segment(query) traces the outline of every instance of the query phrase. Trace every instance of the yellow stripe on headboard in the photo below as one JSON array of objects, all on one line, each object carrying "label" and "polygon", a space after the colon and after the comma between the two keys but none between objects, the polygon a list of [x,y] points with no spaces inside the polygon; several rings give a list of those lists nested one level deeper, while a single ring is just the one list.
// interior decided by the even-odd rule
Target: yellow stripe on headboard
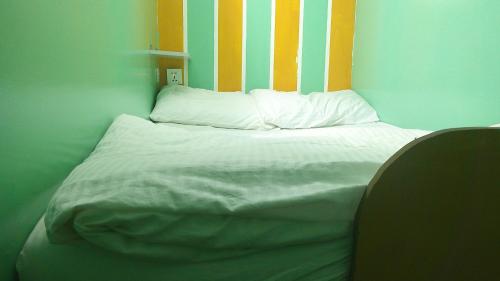
[{"label": "yellow stripe on headboard", "polygon": [[[159,50],[176,51],[182,52],[184,51],[183,36],[183,0],[158,0],[158,18],[159,40]],[[160,86],[164,85],[166,80],[166,68],[184,68],[184,59],[159,58],[160,78]]]},{"label": "yellow stripe on headboard", "polygon": [[240,91],[242,88],[242,51],[243,17],[243,0],[218,0],[218,91],[224,92],[233,91]]},{"label": "yellow stripe on headboard", "polygon": [[328,90],[331,91],[346,89],[351,89],[352,54],[355,18],[355,4],[356,0],[332,0],[332,13],[330,41],[330,56],[329,67]]},{"label": "yellow stripe on headboard", "polygon": [[293,91],[297,90],[297,65],[299,41],[299,32],[300,0],[276,0],[275,19],[275,31],[274,54],[274,89],[281,91]]}]

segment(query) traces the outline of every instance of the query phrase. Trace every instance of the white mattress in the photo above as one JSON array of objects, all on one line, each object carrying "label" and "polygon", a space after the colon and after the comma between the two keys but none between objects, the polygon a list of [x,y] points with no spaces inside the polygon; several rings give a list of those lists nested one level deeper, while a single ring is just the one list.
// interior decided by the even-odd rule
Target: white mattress
[{"label": "white mattress", "polygon": [[[171,262],[184,262],[195,266],[198,262],[209,263],[219,260],[234,260],[241,256],[268,256],[280,249],[293,249],[303,245],[307,250],[321,241],[341,241],[350,236],[352,221],[364,188],[380,166],[402,146],[427,133],[419,130],[406,130],[382,123],[295,130],[248,131],[172,124],[155,124],[136,117],[123,115],[115,121],[94,151],[65,181],[53,199],[46,215],[47,229],[53,240],[60,242],[83,238],[92,244],[111,251],[141,258],[159,258]],[[54,247],[47,246],[47,239],[39,230],[30,239],[20,258],[21,276],[38,276],[31,265],[38,257],[48,256]],[[321,260],[334,261],[339,252],[330,252]],[[252,263],[252,271],[264,270],[266,264]],[[236,275],[223,279],[219,276],[213,276],[205,280],[234,280]],[[344,262],[340,271],[344,274],[349,268]],[[197,245],[203,245],[204,253],[197,252]],[[298,255],[296,261],[300,265],[302,258]],[[45,245],[39,249],[29,245]],[[278,270],[270,275],[284,273]],[[332,263],[330,269],[340,265]]]},{"label": "white mattress", "polygon": [[[225,234],[231,236],[232,225],[247,225],[251,221],[260,226],[262,222],[287,222],[291,219],[309,222],[322,230],[298,237],[294,234],[295,230],[282,228],[281,241],[260,241],[260,247],[275,247],[317,239],[331,234],[331,230],[322,223],[351,222],[364,189],[379,167],[401,147],[424,133],[420,131],[406,130],[382,123],[313,129],[260,131],[224,130],[205,127],[158,125],[133,116],[123,115],[116,119],[91,155],[68,176],[54,196],[48,207],[45,220],[50,240],[61,243],[83,238],[107,249],[133,255],[179,259],[182,251],[188,260],[195,254],[202,260],[196,249],[183,242],[181,247],[171,247],[179,241],[187,239],[194,245],[208,239],[224,225]],[[207,250],[209,258],[233,256],[235,247],[258,246],[252,241],[269,229],[254,229],[254,234],[227,242],[218,240],[212,248],[218,251]],[[182,232],[183,226],[192,231],[193,224],[203,230],[204,235]],[[184,214],[190,214],[190,219],[178,222]],[[176,221],[176,228],[162,227]],[[113,225],[113,231],[107,231],[109,225]],[[228,226],[228,217],[233,218]],[[294,228],[302,229],[298,223]]]}]

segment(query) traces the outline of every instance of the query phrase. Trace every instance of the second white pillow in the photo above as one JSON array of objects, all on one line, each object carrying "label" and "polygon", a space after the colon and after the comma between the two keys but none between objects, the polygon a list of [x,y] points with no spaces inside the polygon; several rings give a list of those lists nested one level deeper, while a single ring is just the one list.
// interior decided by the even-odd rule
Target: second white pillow
[{"label": "second white pillow", "polygon": [[352,90],[346,90],[328,93],[312,93],[308,95],[302,95],[295,92],[286,93],[269,90],[253,90],[250,95],[255,99],[262,118],[266,124],[290,129],[324,127],[338,125],[342,125],[368,123],[379,121],[376,111],[361,97]]}]

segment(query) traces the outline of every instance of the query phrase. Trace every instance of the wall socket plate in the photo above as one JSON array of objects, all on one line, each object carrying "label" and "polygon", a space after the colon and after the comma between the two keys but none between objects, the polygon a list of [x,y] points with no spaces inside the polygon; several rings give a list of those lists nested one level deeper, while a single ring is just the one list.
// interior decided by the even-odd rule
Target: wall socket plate
[{"label": "wall socket plate", "polygon": [[178,85],[183,83],[182,70],[183,69],[167,69],[167,84],[170,85]]}]

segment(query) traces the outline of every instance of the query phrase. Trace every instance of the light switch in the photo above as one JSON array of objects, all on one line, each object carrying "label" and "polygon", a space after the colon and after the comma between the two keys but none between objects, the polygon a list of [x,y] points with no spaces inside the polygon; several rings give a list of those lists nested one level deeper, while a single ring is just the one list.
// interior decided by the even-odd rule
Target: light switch
[{"label": "light switch", "polygon": [[167,69],[167,84],[170,85],[178,85],[183,83],[182,74],[182,70],[180,69]]}]

